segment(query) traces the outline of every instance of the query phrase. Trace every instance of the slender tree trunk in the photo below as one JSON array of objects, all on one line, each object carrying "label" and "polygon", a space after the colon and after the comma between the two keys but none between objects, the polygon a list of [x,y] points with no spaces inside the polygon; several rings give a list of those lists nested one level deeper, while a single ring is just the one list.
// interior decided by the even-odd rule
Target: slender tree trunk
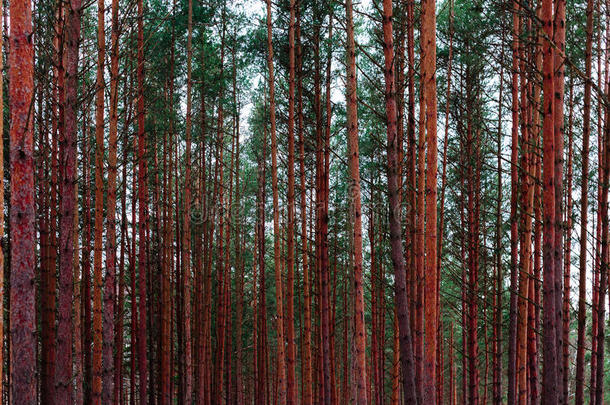
[{"label": "slender tree trunk", "polygon": [[289,40],[289,84],[288,139],[288,179],[287,202],[288,206],[287,221],[287,279],[286,298],[287,302],[285,324],[287,345],[286,349],[287,393],[286,404],[291,405],[297,405],[297,385],[295,375],[296,351],[295,347],[294,316],[294,277],[295,255],[295,239],[294,235],[295,225],[295,177],[294,168],[295,164],[294,147],[294,118],[295,84],[295,16],[296,0],[290,0]]},{"label": "slender tree trunk", "polygon": [[303,284],[303,332],[302,349],[303,379],[302,388],[303,392],[302,401],[304,405],[313,405],[312,382],[311,345],[311,320],[310,269],[308,255],[307,219],[306,198],[305,148],[304,130],[303,129],[304,122],[303,111],[302,56],[302,52],[300,36],[300,3],[296,7],[296,39],[297,41],[296,52],[298,79],[297,106],[299,154],[301,198],[300,202],[301,228],[301,237]]},{"label": "slender tree trunk", "polygon": [[518,139],[519,123],[519,103],[518,94],[519,62],[520,8],[518,2],[514,1],[513,6],[512,65],[511,93],[512,97],[511,162],[511,183],[510,234],[511,256],[510,291],[509,326],[508,352],[507,385],[508,405],[516,404],[517,397],[516,374],[517,324],[517,291],[518,269],[518,219],[517,212],[518,190],[518,168],[517,164],[519,143]]},{"label": "slender tree trunk", "polygon": [[426,403],[436,403],[436,361],[437,339],[437,322],[436,305],[438,292],[437,287],[437,166],[437,106],[436,81],[436,0],[425,0],[422,4],[421,26],[422,25],[420,40],[422,48],[421,78],[423,98],[425,109],[425,117],[427,152],[426,182],[425,191],[426,198],[425,257],[425,266],[426,270],[424,293],[425,306],[424,310],[426,335],[425,337],[423,394],[422,401]]},{"label": "slender tree trunk", "polygon": [[544,201],[543,210],[544,215],[543,234],[543,356],[544,363],[543,372],[543,404],[549,405],[558,403],[558,384],[557,331],[556,285],[555,280],[556,274],[553,257],[555,250],[555,162],[554,116],[554,105],[553,101],[554,87],[554,54],[551,42],[553,35],[553,29],[552,0],[542,0],[541,17],[543,29],[546,38],[542,41],[543,55],[543,92],[544,96],[543,115],[543,197]]},{"label": "slender tree trunk", "polygon": [[274,232],[274,260],[276,292],[277,323],[276,327],[278,345],[277,350],[278,396],[279,394],[278,403],[282,405],[286,404],[286,365],[284,341],[285,339],[284,332],[283,287],[280,260],[279,215],[277,160],[276,117],[275,92],[275,82],[273,62],[272,25],[271,0],[266,0],[266,9],[267,17],[266,21],[267,29],[267,60],[269,75],[269,101],[272,165],[273,214]]},{"label": "slender tree trunk", "polygon": [[115,339],[115,299],[116,250],[117,246],[116,239],[116,206],[117,160],[118,93],[119,43],[118,0],[112,0],[111,52],[110,75],[110,110],[109,133],[108,166],[107,218],[106,255],[106,273],[103,302],[103,369],[102,402],[111,403],[113,396],[115,380],[114,376],[113,347]]},{"label": "slender tree trunk", "polygon": [[[64,134],[60,141],[60,177],[61,181],[60,194],[62,196],[60,206],[60,252],[58,307],[57,342],[57,369],[55,378],[56,386],[56,403],[70,403],[72,399],[72,326],[71,313],[73,294],[74,226],[74,211],[76,207],[75,195],[76,161],[77,106],[78,106],[77,91],[78,56],[80,29],[80,0],[71,0],[66,21],[66,52],[65,56],[66,70],[66,83],[64,123]],[[17,395],[13,398],[21,398]]]},{"label": "slender tree trunk", "polygon": [[[383,30],[384,48],[385,105],[387,121],[388,193],[390,204],[389,220],[390,230],[391,255],[395,276],[395,290],[400,336],[400,346],[403,376],[404,399],[406,403],[417,403],[413,354],[412,349],[412,339],[409,321],[409,312],[406,282],[406,269],[405,256],[402,249],[401,232],[402,234],[400,197],[398,187],[398,144],[396,123],[397,119],[393,62],[392,4],[391,0],[383,0]],[[433,272],[436,274],[436,264]],[[430,400],[434,401],[434,394]]]},{"label": "slender tree trunk", "polygon": [[[104,78],[105,43],[104,22],[104,10],[105,6],[103,0],[98,0],[97,9],[97,49],[98,47],[95,99],[95,137],[96,141],[95,154],[95,193],[94,254],[93,299],[93,359],[92,366],[93,370],[92,403],[98,405],[102,404],[102,289],[103,285],[102,276],[102,249],[104,202],[104,117],[104,91],[105,87]],[[105,390],[103,402],[108,403],[110,391]]]},{"label": "slender tree trunk", "polygon": [[192,404],[192,349],[191,326],[191,234],[190,226],[191,218],[191,142],[192,122],[191,118],[192,106],[192,21],[193,9],[192,0],[188,0],[188,7],[187,36],[187,70],[186,133],[185,170],[183,204],[183,222],[182,269],[182,290],[184,307],[183,308],[184,347],[184,363],[185,393],[184,400],[186,404]]},{"label": "slender tree trunk", "polygon": [[558,360],[563,356],[563,331],[561,326],[563,321],[563,302],[562,297],[563,289],[562,285],[563,277],[563,242],[564,232],[563,215],[564,137],[564,73],[565,69],[564,58],[565,44],[566,0],[554,0],[553,40],[554,44],[554,81],[554,111],[555,163],[554,167],[555,187],[555,217],[554,244],[555,298],[556,320],[557,380],[558,404],[564,404],[563,387],[564,380],[563,375],[566,371],[563,367],[563,361]]},{"label": "slender tree trunk", "polygon": [[575,380],[575,405],[582,405],[584,401],[584,380],[586,309],[587,240],[588,236],[588,200],[589,152],[590,123],[591,107],[591,91],[592,83],[591,79],[592,67],[591,59],[592,55],[594,0],[587,0],[586,19],[585,66],[585,73],[586,79],[584,89],[583,124],[583,130],[581,160],[582,164],[581,183],[580,220],[581,227],[580,232],[579,277],[578,316],[577,346]]},{"label": "slender tree trunk", "polygon": [[573,166],[573,135],[572,131],[573,117],[573,85],[570,78],[570,88],[568,122],[568,149],[567,153],[568,157],[567,168],[565,197],[566,201],[565,221],[566,225],[565,231],[564,262],[564,273],[563,277],[564,281],[563,309],[563,324],[562,331],[563,337],[562,358],[563,370],[562,393],[564,405],[568,403],[569,385],[570,382],[569,377],[569,353],[570,313],[571,273],[572,210],[573,204],[572,198]]},{"label": "slender tree trunk", "polygon": [[147,174],[145,120],[144,93],[144,44],[143,21],[143,0],[138,0],[137,9],[137,80],[138,84],[137,97],[137,116],[138,138],[137,146],[138,152],[138,210],[139,236],[138,285],[139,289],[137,343],[139,382],[139,396],[141,403],[145,403],[148,397],[147,393],[148,383],[147,350],[147,309],[146,304],[147,300],[148,246],[147,240],[148,220],[148,193],[146,181]]},{"label": "slender tree trunk", "polygon": [[[500,72],[499,94],[498,103],[498,130],[497,163],[498,182],[497,195],[495,256],[496,262],[495,266],[494,289],[494,310],[493,314],[494,320],[493,329],[492,348],[493,356],[492,360],[493,376],[493,401],[494,405],[500,405],[502,401],[502,297],[503,278],[502,267],[502,175],[502,109],[503,103],[504,65],[501,63]],[[502,45],[500,58],[503,63],[504,60],[504,46]]]},{"label": "slender tree trunk", "polygon": [[351,239],[354,253],[353,271],[354,285],[354,323],[355,343],[354,347],[355,361],[355,381],[358,405],[368,404],[366,392],[366,336],[364,316],[363,280],[362,271],[362,229],[360,180],[358,134],[357,97],[357,86],[355,52],[354,28],[352,4],[352,0],[346,0],[347,60],[347,78],[346,89],[347,111],[348,151],[348,157],[350,177],[350,195],[351,211],[353,223]]}]

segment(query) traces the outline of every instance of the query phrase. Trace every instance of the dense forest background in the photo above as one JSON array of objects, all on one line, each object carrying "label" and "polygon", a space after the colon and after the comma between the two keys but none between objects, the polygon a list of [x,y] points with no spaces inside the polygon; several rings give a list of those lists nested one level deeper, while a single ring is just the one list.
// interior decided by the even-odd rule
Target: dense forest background
[{"label": "dense forest background", "polygon": [[145,0],[6,0],[2,6],[2,150],[0,154],[1,324],[0,372],[3,404],[425,404],[602,404],[610,400],[606,301],[609,254],[608,192],[610,173],[610,3],[606,0],[381,0],[360,2],[329,0]]}]

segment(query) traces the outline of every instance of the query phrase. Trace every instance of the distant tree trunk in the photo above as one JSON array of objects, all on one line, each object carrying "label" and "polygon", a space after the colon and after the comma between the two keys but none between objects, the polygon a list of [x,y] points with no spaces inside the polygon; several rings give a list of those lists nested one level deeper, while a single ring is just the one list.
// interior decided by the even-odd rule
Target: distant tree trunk
[{"label": "distant tree trunk", "polygon": [[[599,270],[600,274],[598,305],[598,325],[596,338],[597,342],[597,361],[595,395],[595,404],[603,404],[604,400],[603,393],[604,376],[605,328],[605,298],[607,286],[608,268],[609,253],[608,244],[609,223],[608,216],[608,192],[610,176],[610,108],[606,106],[603,142],[603,167],[601,183],[601,194],[600,198],[601,214],[601,257]],[[606,86],[606,93],[608,90],[608,86]]]},{"label": "distant tree trunk", "polygon": [[276,327],[278,345],[277,349],[278,399],[280,405],[286,404],[286,365],[284,341],[285,339],[284,333],[283,286],[280,261],[279,216],[277,161],[276,115],[273,57],[272,30],[271,0],[266,0],[266,9],[267,17],[266,21],[267,29],[267,60],[269,75],[269,103],[272,163],[273,218],[274,228],[274,260],[276,292],[277,323]]},{"label": "distant tree trunk", "polygon": [[[79,405],[83,404],[83,386],[82,339],[82,328],[80,303],[81,299],[81,290],[79,264],[79,245],[78,241],[79,217],[78,210],[75,210],[73,221],[74,237],[73,241],[74,245],[73,268],[74,276],[74,299],[72,305],[72,309],[74,317],[74,323],[72,341],[74,347],[73,370],[74,387],[72,399],[72,404]],[[75,198],[78,202],[78,184],[75,187]]]},{"label": "distant tree trunk", "polygon": [[102,400],[102,331],[103,327],[102,316],[102,258],[104,210],[104,113],[104,91],[105,87],[104,78],[105,46],[104,19],[104,10],[105,6],[103,0],[98,0],[97,9],[97,65],[95,95],[95,137],[96,141],[95,154],[95,197],[94,252],[93,299],[93,359],[92,366],[93,370],[92,403],[96,405],[109,402],[111,390],[104,390],[104,396]]},{"label": "distant tree trunk", "polygon": [[568,122],[568,146],[567,157],[568,155],[566,182],[566,189],[565,196],[566,202],[565,221],[566,225],[565,230],[565,244],[563,253],[564,255],[564,273],[563,277],[564,281],[563,309],[563,322],[562,331],[563,337],[562,358],[563,370],[562,395],[564,404],[568,403],[569,386],[570,382],[569,377],[569,353],[570,313],[571,273],[572,209],[573,205],[572,194],[573,170],[573,135],[572,131],[573,119],[573,88],[572,79],[570,79],[570,88]]},{"label": "distant tree trunk", "polygon": [[554,87],[554,54],[551,42],[553,35],[553,27],[552,0],[542,0],[541,17],[544,34],[547,36],[542,41],[543,55],[543,92],[544,96],[543,117],[543,197],[544,201],[543,210],[544,215],[543,234],[543,357],[544,364],[543,371],[543,400],[545,405],[558,404],[558,388],[557,373],[558,369],[557,348],[557,328],[556,287],[555,278],[557,274],[554,264],[555,240],[555,150],[554,127],[554,105],[553,101]]},{"label": "distant tree trunk", "polygon": [[[60,194],[62,196],[60,206],[59,279],[58,302],[57,345],[56,396],[56,404],[70,403],[72,399],[72,326],[71,313],[73,294],[74,227],[74,211],[76,207],[75,195],[76,159],[77,109],[78,105],[77,90],[78,86],[77,82],[81,7],[80,0],[71,0],[66,21],[66,48],[65,52],[66,74],[66,83],[64,123],[64,134],[60,141],[60,177],[61,181]],[[21,398],[17,395],[13,398]]]},{"label": "distant tree trunk", "polygon": [[355,361],[355,381],[358,405],[368,404],[366,392],[366,334],[364,318],[364,309],[362,265],[362,233],[361,200],[358,139],[357,88],[353,12],[351,0],[346,0],[347,60],[347,76],[346,91],[347,109],[348,157],[350,177],[350,200],[353,225],[351,238],[354,254],[353,270],[354,286],[354,323],[355,343],[354,347]]},{"label": "distant tree trunk", "polygon": [[[494,287],[493,326],[492,351],[493,355],[492,361],[493,375],[493,404],[498,405],[502,404],[502,298],[503,277],[502,268],[502,183],[502,118],[504,71],[504,65],[501,63],[500,72],[498,107],[497,173],[498,179],[496,216],[495,267]],[[504,61],[504,47],[502,44],[500,60]]]},{"label": "distant tree trunk", "polygon": [[183,314],[184,344],[184,373],[185,385],[184,400],[186,404],[192,404],[192,349],[191,326],[191,233],[190,225],[191,217],[191,142],[192,122],[191,118],[192,108],[192,19],[193,9],[192,0],[188,0],[188,7],[187,36],[187,84],[186,107],[186,124],[185,131],[186,135],[185,168],[183,203],[183,226],[182,230],[183,234],[182,257],[182,274]]},{"label": "distant tree trunk", "polygon": [[[110,73],[110,110],[109,133],[108,166],[107,217],[106,252],[106,274],[103,301],[103,363],[102,402],[107,403],[116,402],[115,389],[114,385],[116,381],[113,375],[116,371],[113,358],[113,348],[115,340],[115,316],[122,318],[122,312],[115,313],[115,302],[116,296],[115,292],[116,256],[117,243],[116,238],[117,150],[118,101],[119,35],[118,0],[112,0],[111,52]],[[114,350],[120,350],[117,346]]]},{"label": "distant tree trunk", "polygon": [[11,399],[25,405],[32,405],[36,403],[36,359],[35,288],[34,277],[35,255],[35,228],[33,138],[33,115],[29,114],[33,96],[34,49],[30,36],[32,31],[31,6],[30,1],[12,1],[10,6],[9,100],[10,110],[10,175],[11,181],[10,224],[11,235],[20,235],[11,239],[10,250],[10,356],[10,375]]},{"label": "distant tree trunk", "polygon": [[[90,165],[89,112],[87,107],[83,121],[83,182],[84,206],[82,244],[82,299],[83,325],[92,325],[91,302],[91,222],[90,218],[91,206]],[[84,403],[87,404],[91,403],[92,364],[91,357],[92,335],[92,328],[85,327],[83,331],[83,346],[84,354],[83,358],[84,366]]]},{"label": "distant tree trunk", "polygon": [[511,90],[512,98],[511,163],[511,183],[510,234],[511,256],[510,291],[509,325],[507,380],[507,391],[508,405],[516,404],[517,397],[516,374],[517,330],[517,294],[518,272],[518,217],[517,212],[518,190],[518,154],[519,142],[518,138],[519,128],[519,101],[518,96],[519,60],[520,8],[518,2],[513,1],[512,68]]},{"label": "distant tree trunk", "polygon": [[257,218],[257,266],[259,273],[259,295],[257,305],[257,321],[258,337],[257,358],[258,362],[257,367],[258,378],[255,399],[258,404],[268,404],[267,379],[267,345],[266,310],[265,243],[265,175],[266,170],[267,130],[265,126],[262,145],[263,147],[258,158],[258,163]]},{"label": "distant tree trunk", "polygon": [[301,191],[300,207],[301,223],[301,237],[303,284],[303,327],[302,356],[301,360],[303,365],[302,402],[305,405],[313,405],[312,382],[311,345],[311,306],[310,269],[308,257],[307,215],[306,202],[305,144],[303,125],[304,125],[303,108],[303,88],[302,79],[303,75],[302,68],[302,50],[300,37],[300,4],[296,4],[296,38],[297,44],[296,48],[297,70],[298,74],[297,81],[298,90],[297,95],[298,127],[297,125],[299,148],[300,184]]},{"label": "distant tree trunk", "polygon": [[[383,0],[383,22],[385,97],[385,107],[387,120],[388,194],[390,205],[389,220],[392,264],[394,268],[395,280],[395,291],[400,337],[400,346],[403,378],[404,399],[406,403],[417,403],[417,399],[415,383],[415,374],[412,347],[412,339],[409,321],[410,317],[409,312],[406,282],[406,266],[401,237],[402,231],[400,197],[398,186],[398,156],[397,117],[393,60],[394,51],[392,25],[392,0]],[[436,264],[433,271],[436,275]],[[431,399],[434,403],[434,394]]]},{"label": "distant tree trunk", "polygon": [[[4,257],[4,247],[0,247],[0,348],[0,403],[3,399],[4,387],[4,377],[5,375],[3,371],[4,363],[4,301],[5,297],[4,284],[5,280],[4,275],[5,268]],[[4,135],[0,140],[0,240],[4,239],[4,187]],[[0,17],[0,54],[3,49],[3,19]],[[4,99],[3,86],[0,86],[0,111],[4,111]],[[4,121],[3,116],[0,119],[0,134],[4,134]],[[3,58],[0,58],[0,73],[4,70]],[[0,16],[2,16],[4,12],[3,4],[0,4]],[[41,236],[42,239],[42,231]]]},{"label": "distant tree trunk", "polygon": [[295,374],[296,352],[295,346],[294,315],[294,277],[295,255],[295,239],[294,235],[295,225],[295,175],[294,170],[295,162],[294,149],[295,145],[294,134],[295,80],[295,16],[296,0],[290,0],[289,43],[289,75],[288,148],[288,179],[287,202],[288,206],[287,221],[287,279],[286,298],[287,302],[285,324],[287,345],[286,349],[287,393],[286,404],[291,405],[297,405],[297,386]]},{"label": "distant tree trunk", "polygon": [[63,2],[58,1],[56,6],[55,19],[55,28],[56,34],[53,41],[55,54],[54,85],[51,104],[52,125],[50,158],[51,162],[49,196],[49,229],[44,232],[48,232],[47,260],[42,271],[40,282],[41,288],[42,313],[41,320],[41,348],[40,393],[41,397],[49,398],[49,405],[53,405],[55,400],[56,340],[56,305],[57,283],[57,258],[58,188],[58,176],[59,168],[57,143],[59,136],[63,136],[64,130],[64,87],[65,77],[63,51],[64,47],[63,35],[64,27],[64,11]]},{"label": "distant tree trunk", "polygon": [[578,321],[575,381],[575,405],[582,405],[584,401],[584,379],[586,311],[587,310],[586,295],[587,251],[588,225],[588,200],[589,148],[591,105],[591,91],[592,83],[591,79],[592,67],[591,61],[592,53],[594,0],[587,0],[586,15],[585,69],[585,75],[587,79],[584,86],[583,129],[581,159],[582,165],[581,184],[580,219],[581,226],[580,231],[579,276]]},{"label": "distant tree trunk", "polygon": [[139,398],[142,403],[147,401],[148,376],[147,357],[147,299],[148,247],[147,239],[148,221],[148,193],[146,181],[147,174],[145,120],[144,91],[144,44],[143,21],[143,0],[138,0],[137,9],[137,100],[137,116],[138,138],[137,146],[138,152],[138,176],[137,180],[138,186],[138,215],[139,237],[138,284],[139,292],[137,338],[138,368],[140,380],[139,384],[140,392]]}]

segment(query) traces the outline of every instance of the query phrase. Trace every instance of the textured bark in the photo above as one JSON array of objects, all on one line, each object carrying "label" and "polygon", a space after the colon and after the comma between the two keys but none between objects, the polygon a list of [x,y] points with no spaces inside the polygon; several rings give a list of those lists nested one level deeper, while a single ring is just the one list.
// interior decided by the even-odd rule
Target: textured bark
[{"label": "textured bark", "polygon": [[[75,210],[73,219],[74,245],[73,267],[74,287],[74,298],[72,307],[72,311],[74,318],[74,323],[72,341],[74,349],[73,367],[74,389],[72,395],[72,404],[77,405],[83,404],[83,384],[82,333],[81,310],[80,306],[81,296],[81,291],[79,257],[79,243],[77,238],[79,226],[79,215],[78,210]],[[75,186],[75,199],[78,200],[78,185]]]},{"label": "textured bark", "polygon": [[570,79],[570,88],[568,122],[568,140],[566,185],[565,200],[566,198],[565,231],[565,239],[566,241],[563,252],[564,258],[563,280],[564,284],[563,301],[563,314],[562,335],[563,341],[562,354],[563,376],[562,386],[563,392],[561,393],[563,403],[568,403],[569,385],[570,381],[569,362],[569,354],[570,312],[571,274],[571,245],[572,225],[573,227],[572,214],[573,203],[572,196],[573,170],[573,135],[572,131],[573,123],[573,85]]},{"label": "textured bark", "polygon": [[542,0],[541,13],[542,26],[545,37],[542,43],[543,55],[543,68],[542,72],[544,101],[543,108],[543,198],[545,203],[543,207],[543,345],[543,389],[542,398],[545,405],[558,404],[558,373],[557,333],[556,285],[555,280],[557,273],[555,269],[553,257],[555,250],[555,151],[554,126],[554,105],[553,101],[554,87],[554,54],[551,42],[553,35],[553,29],[552,0]]},{"label": "textured bark", "polygon": [[357,88],[353,12],[351,0],[346,0],[347,59],[346,68],[347,81],[346,87],[348,147],[348,156],[350,179],[350,194],[351,214],[353,222],[351,240],[353,247],[354,324],[355,343],[354,347],[355,367],[354,373],[358,405],[368,404],[366,392],[366,335],[364,317],[363,281],[362,270],[362,224],[358,137]]},{"label": "textured bark", "polygon": [[555,278],[556,340],[557,360],[557,380],[558,404],[564,404],[563,387],[564,380],[563,376],[564,372],[563,361],[559,361],[563,354],[563,330],[561,326],[563,322],[563,302],[562,298],[563,290],[562,284],[563,280],[563,240],[564,236],[563,209],[564,183],[563,185],[564,167],[564,77],[565,65],[564,61],[566,24],[566,0],[554,0],[553,41],[554,73],[553,77],[554,83],[553,97],[554,109],[554,128],[555,156],[554,175],[555,197],[554,251],[553,255]]},{"label": "textured bark", "polygon": [[436,403],[436,361],[437,339],[437,320],[436,307],[438,291],[437,280],[437,138],[437,106],[436,83],[436,0],[425,0],[422,4],[420,43],[422,48],[421,82],[425,112],[426,142],[427,146],[426,155],[426,177],[425,194],[426,198],[425,247],[424,310],[426,335],[425,336],[423,387],[422,403]]},{"label": "textured bark", "polygon": [[66,42],[65,46],[66,86],[64,114],[64,135],[60,139],[60,191],[61,199],[59,217],[59,277],[57,331],[57,367],[55,379],[56,389],[55,403],[70,403],[72,399],[72,326],[71,313],[73,293],[74,227],[74,212],[76,208],[75,192],[76,164],[77,109],[78,105],[77,92],[78,85],[77,81],[81,7],[80,0],[72,0],[69,5],[66,20]]},{"label": "textured bark", "polygon": [[12,1],[10,7],[9,97],[11,123],[10,130],[10,173],[11,177],[10,228],[12,239],[10,246],[10,340],[10,364],[11,398],[25,405],[32,405],[36,403],[36,382],[35,289],[34,276],[35,256],[33,136],[33,118],[29,113],[33,97],[33,56],[31,3],[27,1]]},{"label": "textured bark", "polygon": [[[406,403],[417,403],[411,331],[409,321],[409,311],[406,281],[406,265],[401,236],[402,231],[400,198],[398,186],[398,165],[397,112],[396,107],[393,59],[392,4],[391,0],[383,0],[383,39],[385,91],[385,105],[387,124],[387,166],[389,209],[389,215],[391,255],[395,278],[395,290],[400,339],[400,345],[403,379],[404,399]],[[436,275],[436,261],[434,261],[434,271]],[[430,399],[434,401],[434,396]]]}]

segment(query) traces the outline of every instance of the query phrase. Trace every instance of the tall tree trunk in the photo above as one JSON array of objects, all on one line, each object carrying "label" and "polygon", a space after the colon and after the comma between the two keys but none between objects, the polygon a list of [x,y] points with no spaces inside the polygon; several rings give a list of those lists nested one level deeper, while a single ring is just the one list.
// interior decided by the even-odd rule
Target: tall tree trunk
[{"label": "tall tree trunk", "polygon": [[294,170],[295,162],[294,149],[295,145],[294,132],[295,82],[295,16],[296,0],[290,0],[289,43],[289,84],[288,139],[288,179],[287,202],[288,206],[287,221],[287,280],[286,297],[287,301],[285,323],[287,345],[286,349],[287,393],[286,404],[291,405],[297,405],[297,385],[295,375],[296,351],[295,347],[294,316],[294,276],[295,254],[295,239],[294,235],[295,225],[295,175]]},{"label": "tall tree trunk", "polygon": [[555,69],[553,78],[554,82],[554,131],[555,143],[554,147],[555,161],[554,171],[555,185],[555,214],[554,247],[555,295],[556,320],[557,380],[558,404],[564,404],[563,389],[563,374],[567,371],[563,369],[563,362],[558,360],[562,357],[563,349],[563,330],[561,326],[563,322],[562,308],[563,304],[562,299],[563,289],[562,285],[563,277],[563,240],[564,234],[563,211],[564,141],[564,75],[565,67],[564,60],[565,44],[566,0],[554,0],[553,40],[554,44],[553,56]]},{"label": "tall tree trunk", "polygon": [[517,326],[517,300],[518,266],[518,219],[517,212],[518,190],[518,154],[519,142],[518,138],[519,128],[519,101],[518,97],[519,61],[520,9],[518,1],[513,1],[512,67],[511,92],[512,97],[511,164],[511,182],[510,235],[511,257],[510,290],[509,325],[507,380],[507,391],[508,405],[516,404],[517,396],[516,373]]},{"label": "tall tree trunk", "polygon": [[582,164],[581,183],[580,224],[579,282],[577,346],[575,380],[575,405],[582,405],[584,401],[584,375],[585,349],[586,305],[587,242],[588,234],[588,209],[589,145],[591,113],[591,92],[592,82],[591,78],[592,68],[592,53],[594,0],[587,0],[586,15],[585,69],[584,101],[583,112],[583,130],[581,160]]},{"label": "tall tree trunk", "polygon": [[[115,380],[114,375],[115,371],[113,356],[113,349],[115,338],[115,317],[117,313],[122,318],[120,311],[115,314],[115,297],[116,251],[117,247],[116,236],[117,152],[118,101],[119,37],[118,0],[113,0],[111,8],[112,15],[111,42],[110,85],[110,110],[109,133],[108,168],[107,219],[106,254],[106,274],[103,300],[103,363],[102,399],[103,403],[111,403],[113,397]],[[114,350],[120,350],[117,346]]]},{"label": "tall tree trunk", "polygon": [[300,190],[301,194],[300,200],[302,265],[303,279],[303,333],[301,362],[303,363],[302,402],[305,405],[313,405],[312,382],[311,345],[311,305],[310,270],[308,252],[306,193],[305,150],[303,106],[302,61],[303,63],[300,30],[300,3],[296,5],[296,38],[297,44],[296,49],[297,69],[298,75],[297,84],[298,88],[297,97],[298,124],[297,128],[299,147]]},{"label": "tall tree trunk", "polygon": [[96,405],[109,402],[111,390],[104,390],[104,397],[102,401],[102,331],[103,327],[102,316],[102,248],[104,204],[104,107],[104,91],[105,87],[104,78],[105,43],[104,22],[104,10],[105,6],[103,0],[98,0],[97,9],[97,46],[98,50],[97,57],[96,85],[95,96],[95,137],[96,141],[95,154],[95,193],[94,254],[93,299],[93,359],[92,366],[93,370],[92,403]]},{"label": "tall tree trunk", "polygon": [[146,176],[147,178],[146,147],[145,120],[144,91],[144,65],[143,0],[138,0],[137,9],[137,114],[138,140],[137,145],[138,153],[137,157],[138,165],[138,205],[139,240],[138,281],[139,292],[138,311],[137,342],[139,381],[139,396],[141,403],[145,403],[148,397],[147,393],[148,383],[147,350],[147,299],[148,247],[147,239],[148,221],[148,194]]},{"label": "tall tree trunk", "polygon": [[284,341],[285,339],[284,332],[283,287],[280,260],[279,202],[278,190],[277,157],[276,119],[275,90],[275,83],[273,60],[272,27],[271,0],[266,0],[266,15],[267,37],[267,60],[269,76],[269,103],[272,163],[273,218],[274,228],[274,262],[276,291],[277,331],[277,373],[278,400],[280,405],[286,404],[286,365]]},{"label": "tall tree trunk", "polygon": [[[30,106],[33,101],[33,62],[34,50],[30,35],[32,31],[31,6],[30,1],[12,1],[10,5],[9,102],[10,106],[10,176],[11,180],[10,217],[10,230],[12,235],[20,235],[10,242],[10,268],[10,366],[11,398],[25,405],[32,405],[36,403],[36,352],[35,297],[34,268],[35,264],[35,235],[33,137],[33,117],[30,113]],[[70,242],[69,250],[74,246]]]},{"label": "tall tree trunk", "polygon": [[[500,72],[498,107],[497,174],[498,178],[496,220],[495,263],[493,320],[493,329],[492,350],[493,356],[492,360],[493,376],[493,401],[494,405],[500,405],[502,402],[502,292],[503,283],[502,262],[502,183],[502,118],[504,71],[504,65],[501,63]],[[504,45],[502,45],[500,59],[504,62]]]},{"label": "tall tree trunk", "polygon": [[563,322],[562,331],[563,339],[562,356],[563,374],[562,389],[563,403],[568,404],[569,384],[569,355],[570,311],[571,275],[572,209],[573,204],[572,195],[573,171],[573,135],[572,131],[573,119],[573,87],[571,78],[569,88],[570,94],[569,98],[568,129],[568,149],[567,154],[568,158],[566,180],[566,190],[564,198],[566,199],[565,224],[565,244],[563,253],[564,255],[564,273],[563,277],[564,283],[563,304]]},{"label": "tall tree trunk", "polygon": [[[393,61],[394,51],[392,25],[392,0],[383,0],[383,22],[385,97],[385,105],[387,121],[387,150],[388,164],[387,168],[388,186],[388,195],[390,204],[389,215],[391,254],[395,277],[395,290],[400,339],[400,346],[403,378],[404,399],[406,403],[417,403],[417,399],[415,383],[415,374],[412,347],[412,339],[409,320],[410,319],[406,281],[406,266],[401,237],[402,230],[400,196],[398,186],[398,165],[397,113],[396,106]],[[433,273],[436,273],[436,265]]]},{"label": "tall tree trunk", "polygon": [[75,195],[76,159],[77,109],[78,104],[77,93],[78,84],[77,82],[81,8],[80,0],[71,0],[66,21],[66,48],[65,52],[66,74],[66,84],[64,122],[64,135],[60,140],[60,177],[61,181],[60,194],[62,196],[60,206],[60,252],[58,307],[57,344],[56,403],[70,403],[72,399],[72,326],[71,313],[73,294],[74,226],[74,211],[76,207]]},{"label": "tall tree trunk", "polygon": [[549,405],[558,403],[558,388],[557,373],[558,369],[557,334],[556,284],[555,279],[557,273],[554,266],[555,238],[555,150],[554,127],[554,104],[553,100],[554,88],[554,54],[551,42],[553,35],[553,27],[552,0],[542,0],[541,13],[541,19],[545,37],[542,42],[543,56],[543,92],[544,96],[543,115],[543,198],[545,203],[543,207],[543,301],[543,358],[544,362],[543,373],[543,404]]},{"label": "tall tree trunk", "polygon": [[192,404],[192,350],[191,327],[191,234],[190,226],[191,218],[191,142],[192,122],[191,118],[192,106],[192,21],[193,9],[192,0],[188,0],[188,5],[187,38],[187,77],[186,126],[185,130],[186,134],[185,169],[183,203],[183,217],[182,274],[183,313],[184,343],[184,363],[185,393],[184,400],[186,404]]},{"label": "tall tree trunk", "polygon": [[346,90],[347,110],[348,156],[350,179],[350,192],[351,214],[353,222],[351,240],[353,244],[354,314],[354,325],[355,343],[354,347],[355,361],[355,381],[358,405],[368,404],[366,392],[366,335],[364,317],[364,307],[362,265],[362,230],[359,155],[357,103],[357,87],[355,49],[353,11],[352,0],[346,0],[347,62],[347,77]]},{"label": "tall tree trunk", "polygon": [[426,334],[425,338],[423,395],[421,400],[425,403],[436,403],[436,361],[437,339],[437,322],[436,305],[438,292],[437,287],[437,156],[437,110],[436,75],[436,0],[425,0],[422,4],[421,27],[421,34],[420,39],[422,48],[421,77],[423,99],[425,107],[425,119],[427,151],[426,183],[425,187],[426,203],[425,242],[425,263],[426,273],[424,281],[424,294],[425,306],[424,310]]}]

